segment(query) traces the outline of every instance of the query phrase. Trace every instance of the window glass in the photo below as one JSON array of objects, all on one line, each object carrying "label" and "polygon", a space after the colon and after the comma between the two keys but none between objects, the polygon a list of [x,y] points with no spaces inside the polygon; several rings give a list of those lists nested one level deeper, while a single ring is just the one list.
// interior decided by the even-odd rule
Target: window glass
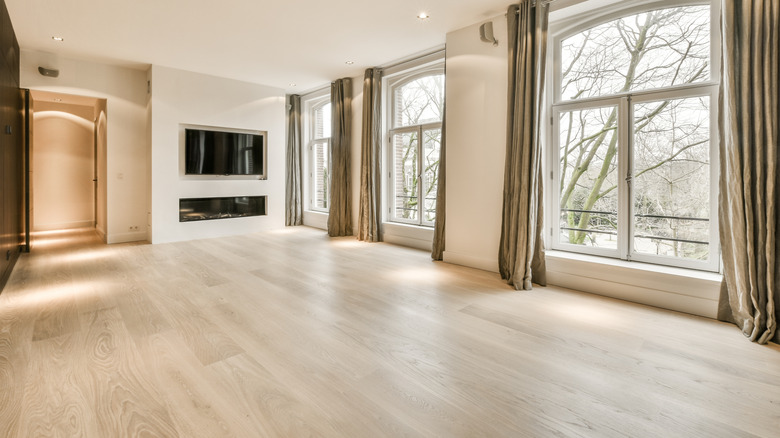
[{"label": "window glass", "polygon": [[710,131],[709,127],[710,111],[709,96],[682,98],[645,103],[634,106],[634,216],[636,224],[634,228],[634,247],[637,252],[676,257],[705,260],[709,257],[710,178]]},{"label": "window glass", "polygon": [[421,74],[414,71],[393,81],[389,94],[391,98],[389,105],[391,128],[389,134],[390,143],[388,161],[391,171],[389,175],[390,181],[387,198],[391,203],[387,220],[417,225],[432,226],[435,219],[435,207],[441,144],[441,125],[444,107],[444,75],[440,68]]},{"label": "window glass", "polygon": [[331,106],[329,96],[325,95],[311,100],[307,103],[308,133],[307,145],[308,209],[325,213],[329,211],[330,156],[331,116]]},{"label": "window glass", "polygon": [[561,99],[569,100],[701,82],[710,80],[710,9],[707,5],[654,10],[628,16],[593,27],[575,34],[563,40],[561,47],[561,64],[562,68]]},{"label": "window glass", "polygon": [[394,126],[398,127],[423,124],[442,120],[444,97],[444,75],[429,75],[409,82],[402,86],[395,88],[393,95],[394,106]]},{"label": "window glass", "polygon": [[593,246],[604,248],[617,248],[618,205],[617,188],[618,179],[617,170],[617,106],[604,107],[563,112],[560,116],[559,148],[560,202],[560,226],[561,241],[572,244]]},{"label": "window glass", "polygon": [[329,102],[315,108],[313,112],[314,127],[313,132],[314,133],[313,137],[317,139],[326,138],[330,138],[331,134],[331,105]]},{"label": "window glass", "polygon": [[717,72],[711,71],[711,4],[636,11],[597,25],[583,24],[582,29],[556,39],[555,57],[560,74],[555,81],[554,101],[551,108],[554,123],[552,156],[551,233],[554,248],[625,259],[711,270],[718,268],[717,217],[713,217],[717,200],[717,184],[713,184],[718,168],[712,140],[717,134],[712,122],[718,93]]}]

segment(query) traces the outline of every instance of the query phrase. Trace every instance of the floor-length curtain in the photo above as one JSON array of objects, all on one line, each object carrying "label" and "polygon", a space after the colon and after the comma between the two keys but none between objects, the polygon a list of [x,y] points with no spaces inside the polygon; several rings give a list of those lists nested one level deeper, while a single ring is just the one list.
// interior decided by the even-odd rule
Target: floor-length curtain
[{"label": "floor-length curtain", "polygon": [[[437,187],[435,211],[434,231],[431,256],[433,260],[442,261],[445,248],[445,234],[446,212],[446,90],[441,129],[440,154],[437,175]],[[446,76],[446,64],[445,66],[445,78]]]},{"label": "floor-length curtain", "polygon": [[363,107],[361,153],[360,197],[357,236],[359,240],[375,242],[380,240],[380,207],[381,197],[380,193],[381,115],[381,68],[370,68],[365,71],[363,86]]},{"label": "floor-length curtain", "polygon": [[779,78],[780,74],[780,3],[776,0],[724,0],[722,14],[723,59],[720,98],[720,162],[721,166],[719,218],[724,277],[718,318],[735,322],[750,340],[763,344],[776,336],[779,301],[780,270],[778,266],[778,232],[780,228],[778,214],[778,166],[778,137],[780,130]]},{"label": "floor-length curtain", "polygon": [[517,289],[532,289],[532,282],[546,285],[546,274],[542,233],[543,223],[541,118],[547,36],[548,8],[547,2],[532,0],[522,0],[520,4],[510,6],[507,13],[508,27],[509,65],[507,139],[503,201],[502,228],[499,252],[499,269],[502,277]]},{"label": "floor-length curtain", "polygon": [[288,126],[286,158],[286,199],[285,222],[287,226],[300,225],[303,223],[303,193],[302,176],[303,174],[301,152],[302,148],[301,139],[301,132],[302,128],[301,121],[301,100],[299,95],[288,95],[288,116],[287,120]]},{"label": "floor-length curtain", "polygon": [[351,78],[337,79],[331,86],[332,129],[331,134],[331,174],[329,196],[328,234],[333,237],[352,235],[351,196],[351,176],[350,172],[351,160],[350,156],[351,110]]}]

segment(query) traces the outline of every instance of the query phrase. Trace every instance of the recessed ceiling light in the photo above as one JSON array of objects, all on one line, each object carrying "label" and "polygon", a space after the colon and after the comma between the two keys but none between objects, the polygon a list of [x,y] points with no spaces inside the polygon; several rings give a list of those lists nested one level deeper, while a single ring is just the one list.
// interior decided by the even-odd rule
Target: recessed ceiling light
[{"label": "recessed ceiling light", "polygon": [[354,63],[354,61],[346,61],[345,64],[349,65],[353,65]]},{"label": "recessed ceiling light", "polygon": [[54,41],[63,42],[65,38],[57,36],[52,36],[52,38]]},{"label": "recessed ceiling light", "polygon": [[429,14],[425,12],[420,12],[417,16],[418,19],[422,20],[426,20],[430,18]]},{"label": "recessed ceiling light", "polygon": [[291,83],[290,82],[289,87],[296,87],[297,84],[293,83]]}]

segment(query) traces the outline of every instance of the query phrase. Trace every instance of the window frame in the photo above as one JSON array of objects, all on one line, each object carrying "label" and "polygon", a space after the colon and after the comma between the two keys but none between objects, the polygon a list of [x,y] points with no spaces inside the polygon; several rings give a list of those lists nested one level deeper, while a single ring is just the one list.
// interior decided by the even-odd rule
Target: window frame
[{"label": "window frame", "polygon": [[[599,10],[557,23],[551,23],[548,56],[548,64],[554,68],[548,69],[546,80],[551,86],[547,87],[545,108],[550,121],[544,135],[549,148],[545,162],[551,182],[546,197],[546,235],[551,249],[613,258],[623,260],[717,272],[720,268],[720,255],[718,215],[719,171],[718,92],[720,80],[720,32],[719,25],[720,3],[714,0],[700,1],[680,1],[660,0],[649,2],[633,1],[611,7],[607,13]],[[636,252],[634,246],[634,193],[630,172],[633,159],[633,106],[641,103],[670,99],[690,98],[709,95],[710,103],[710,139],[709,144],[710,158],[709,169],[710,193],[709,200],[710,212],[709,255],[706,261],[670,257]],[[597,25],[645,11],[696,5],[710,5],[710,76],[708,80],[690,84],[613,94],[575,100],[561,100],[561,42],[570,36]],[[618,182],[618,212],[617,247],[613,249],[571,244],[561,241],[559,228],[560,212],[560,167],[559,132],[560,114],[568,111],[617,105],[618,115],[617,131],[618,141],[617,166]]]},{"label": "window frame", "polygon": [[[304,119],[303,123],[305,143],[304,144],[305,151],[304,168],[305,181],[304,188],[304,197],[306,200],[306,205],[305,210],[324,214],[329,214],[329,205],[327,208],[317,207],[316,186],[314,176],[314,170],[316,166],[315,145],[321,143],[325,143],[328,150],[330,150],[331,141],[331,137],[327,137],[315,138],[315,112],[326,105],[330,104],[330,89],[326,88],[318,92],[311,93],[302,97],[302,104],[304,111]],[[328,189],[330,185],[330,178],[328,178]],[[330,154],[328,154],[328,159],[330,163]]]},{"label": "window frame", "polygon": [[419,65],[414,65],[388,72],[383,79],[384,101],[385,101],[383,123],[384,140],[383,145],[384,149],[382,170],[385,175],[386,188],[383,192],[383,203],[386,207],[383,217],[383,222],[408,225],[427,228],[431,228],[435,225],[435,221],[425,221],[425,202],[422,196],[425,178],[424,171],[424,157],[422,153],[418,153],[418,166],[420,182],[418,186],[418,219],[414,220],[397,217],[395,213],[395,196],[394,153],[393,137],[398,134],[411,133],[417,133],[417,146],[419,151],[423,146],[423,132],[431,130],[442,130],[443,120],[436,122],[431,122],[395,127],[394,123],[396,114],[395,95],[395,90],[424,77],[442,75],[446,84],[444,52],[432,54],[433,60]]}]

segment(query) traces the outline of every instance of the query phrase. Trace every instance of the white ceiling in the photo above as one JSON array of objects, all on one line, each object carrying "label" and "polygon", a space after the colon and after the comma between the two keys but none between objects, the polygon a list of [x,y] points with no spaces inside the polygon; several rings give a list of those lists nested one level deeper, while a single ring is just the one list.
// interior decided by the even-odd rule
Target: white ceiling
[{"label": "white ceiling", "polygon": [[[153,64],[273,86],[291,92],[302,92],[325,84],[337,78],[361,76],[364,68],[381,65],[444,45],[446,33],[503,14],[511,0],[284,0],[271,2],[266,0],[5,0],[21,48],[50,52],[55,56],[83,58],[144,68]],[[423,21],[415,17],[423,10],[431,17]],[[64,42],[52,41],[52,36],[64,37]]]}]

